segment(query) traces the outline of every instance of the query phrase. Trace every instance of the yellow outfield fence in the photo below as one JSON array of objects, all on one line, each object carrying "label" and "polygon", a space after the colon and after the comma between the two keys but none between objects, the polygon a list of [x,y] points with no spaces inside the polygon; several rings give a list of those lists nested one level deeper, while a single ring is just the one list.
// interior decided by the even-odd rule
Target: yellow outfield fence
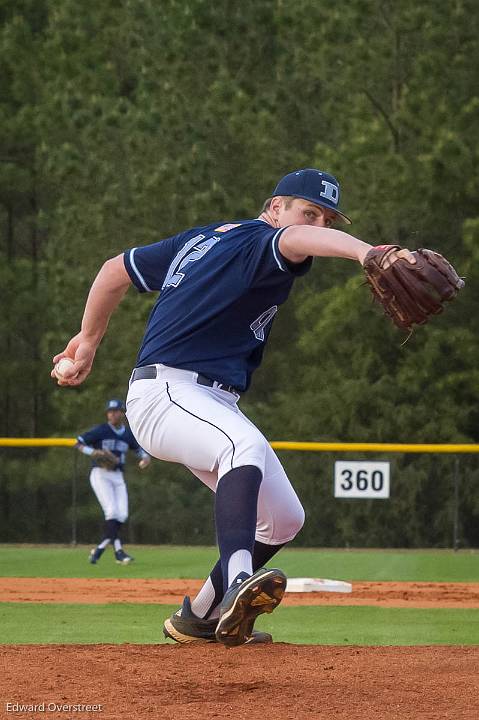
[{"label": "yellow outfield fence", "polygon": [[73,447],[76,443],[76,439],[72,438],[0,438],[0,446],[9,447]]},{"label": "yellow outfield fence", "polygon": [[[286,450],[316,452],[383,452],[388,453],[392,452],[405,453],[449,453],[454,454],[479,453],[479,444],[443,444],[379,443],[303,442],[287,441],[271,441],[271,446],[277,450]],[[9,447],[72,447],[77,443],[75,438],[7,438],[0,438],[0,446]]]},{"label": "yellow outfield fence", "polygon": [[270,443],[274,449],[281,450],[312,451],[334,452],[338,451],[353,452],[388,452],[411,453],[479,453],[479,444],[419,444],[397,443],[344,443],[306,442],[274,441]]}]

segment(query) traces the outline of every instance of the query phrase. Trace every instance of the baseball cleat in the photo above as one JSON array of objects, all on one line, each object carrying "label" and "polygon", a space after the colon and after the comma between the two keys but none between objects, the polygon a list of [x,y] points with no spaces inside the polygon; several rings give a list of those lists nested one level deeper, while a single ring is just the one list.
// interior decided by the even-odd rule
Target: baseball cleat
[{"label": "baseball cleat", "polygon": [[257,616],[263,613],[271,613],[280,603],[285,592],[287,579],[283,572],[277,569],[270,570],[262,568],[249,577],[246,573],[240,573],[226,592],[220,607],[220,617],[215,634],[217,640],[226,646],[231,647],[245,644],[253,634],[253,626]]},{"label": "baseball cleat", "polygon": [[250,645],[257,644],[269,644],[273,642],[272,634],[265,632],[261,631],[257,631],[253,629],[250,636],[246,640],[244,644]]},{"label": "baseball cleat", "polygon": [[210,620],[201,619],[194,615],[191,609],[191,604],[189,596],[185,596],[182,607],[164,622],[163,629],[164,636],[182,644],[216,642],[215,632],[218,621],[216,619]]},{"label": "baseball cleat", "polygon": [[97,562],[100,558],[104,551],[104,549],[102,548],[98,548],[98,547],[91,550],[89,556],[89,562],[92,564],[96,564]]},{"label": "baseball cleat", "polygon": [[[193,614],[191,608],[190,597],[186,596],[180,609],[164,622],[163,629],[163,633],[165,637],[171,639],[180,644],[189,644],[214,643],[218,642],[215,633],[218,622],[218,619],[208,620],[199,618]],[[250,636],[246,639],[245,644],[266,644],[272,642],[272,637],[269,633],[253,631]]]},{"label": "baseball cleat", "polygon": [[118,549],[120,550],[115,551],[115,557],[117,564],[121,564],[125,565],[128,564],[134,560],[134,558],[130,556],[123,551],[123,549]]}]

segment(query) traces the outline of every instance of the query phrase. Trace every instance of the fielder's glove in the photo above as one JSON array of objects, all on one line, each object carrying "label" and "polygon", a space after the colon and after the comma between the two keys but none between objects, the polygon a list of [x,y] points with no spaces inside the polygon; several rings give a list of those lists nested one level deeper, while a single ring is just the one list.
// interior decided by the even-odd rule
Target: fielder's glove
[{"label": "fielder's glove", "polygon": [[98,449],[93,452],[91,456],[95,461],[97,465],[106,469],[111,470],[115,470],[120,462],[118,457],[114,455],[111,451],[107,450],[100,450]]},{"label": "fielder's glove", "polygon": [[389,264],[388,257],[392,252],[402,250],[399,245],[375,246],[366,255],[363,265],[366,276],[375,300],[380,303],[384,311],[398,327],[411,331],[414,325],[425,324],[431,316],[443,312],[445,302],[454,299],[460,289],[464,287],[464,283],[450,263],[441,255],[429,249],[419,249],[412,253],[416,259],[416,263],[412,264],[402,257]]}]

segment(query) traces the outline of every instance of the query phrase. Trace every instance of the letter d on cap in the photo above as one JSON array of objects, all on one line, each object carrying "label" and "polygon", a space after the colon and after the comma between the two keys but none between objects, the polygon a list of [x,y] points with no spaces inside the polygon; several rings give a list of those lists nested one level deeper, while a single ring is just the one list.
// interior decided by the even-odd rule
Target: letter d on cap
[{"label": "letter d on cap", "polygon": [[325,180],[320,181],[324,187],[324,190],[320,192],[320,196],[324,197],[330,201],[335,205],[337,205],[339,197],[339,191],[337,185]]}]

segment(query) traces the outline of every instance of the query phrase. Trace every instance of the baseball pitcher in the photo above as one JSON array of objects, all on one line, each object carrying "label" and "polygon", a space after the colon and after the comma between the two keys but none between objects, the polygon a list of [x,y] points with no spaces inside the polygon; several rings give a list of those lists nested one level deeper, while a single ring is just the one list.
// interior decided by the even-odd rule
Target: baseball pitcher
[{"label": "baseball pitcher", "polygon": [[[309,272],[314,257],[337,257],[363,263],[373,246],[330,226],[337,221],[351,222],[340,209],[340,185],[334,176],[311,168],[291,172],[280,180],[257,219],[216,222],[186,230],[148,246],[133,248],[105,263],[94,281],[87,300],[80,332],[70,340],[64,351],[53,358],[54,364],[66,357],[74,361],[58,381],[62,385],[78,385],[86,379],[111,315],[132,283],[140,293],[153,292],[159,294],[149,317],[128,391],[127,414],[134,435],[149,454],[160,459],[183,464],[215,493],[215,519],[220,558],[195,599],[185,598],[182,607],[164,622],[165,635],[180,643],[219,642],[227,646],[270,641],[272,636],[254,631],[254,621],[259,614],[273,611],[281,602],[287,582],[283,571],[264,567],[277,551],[296,536],[304,521],[304,510],[281,464],[263,434],[240,410],[237,402],[250,385],[251,376],[261,362],[276,314],[288,297],[295,280]],[[412,269],[419,261],[409,250],[393,246],[374,263],[384,273],[398,263]]]}]

